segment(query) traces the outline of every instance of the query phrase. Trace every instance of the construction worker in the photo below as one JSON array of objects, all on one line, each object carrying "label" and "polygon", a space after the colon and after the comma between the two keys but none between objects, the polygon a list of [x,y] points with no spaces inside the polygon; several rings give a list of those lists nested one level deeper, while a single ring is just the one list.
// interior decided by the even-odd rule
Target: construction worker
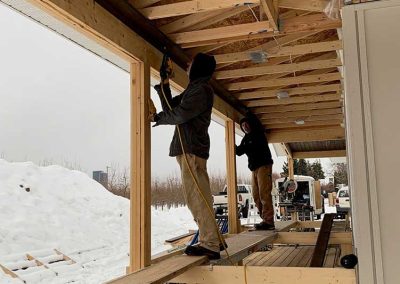
[{"label": "construction worker", "polygon": [[262,220],[259,224],[255,224],[255,230],[274,230],[274,213],[271,193],[272,189],[272,168],[273,162],[267,139],[265,135],[265,130],[258,118],[249,111],[240,122],[241,129],[244,131],[245,135],[239,146],[236,146],[236,154],[239,156],[246,154],[248,158],[248,167],[252,172],[252,191],[254,200]]},{"label": "construction worker", "polygon": [[[182,140],[179,137],[178,129],[176,127],[170,147],[170,156],[176,158],[181,170],[181,175],[183,186],[185,201],[199,227],[199,244],[195,246],[189,246],[184,250],[187,255],[201,256],[205,255],[212,259],[220,259],[220,240],[215,225],[214,214],[209,212],[212,207],[212,197],[206,165],[209,157],[210,141],[208,130],[211,120],[214,92],[209,82],[216,68],[216,61],[214,57],[199,52],[188,67],[189,84],[183,93],[172,98],[168,77],[163,75],[171,72],[167,70],[159,70],[163,82],[154,87],[159,95],[162,103],[163,111],[153,116],[152,120],[158,125],[179,125]],[[172,111],[166,103],[164,95],[172,108]],[[186,155],[186,160],[181,146],[182,142]],[[209,207],[205,203],[199,189],[204,197]]]}]

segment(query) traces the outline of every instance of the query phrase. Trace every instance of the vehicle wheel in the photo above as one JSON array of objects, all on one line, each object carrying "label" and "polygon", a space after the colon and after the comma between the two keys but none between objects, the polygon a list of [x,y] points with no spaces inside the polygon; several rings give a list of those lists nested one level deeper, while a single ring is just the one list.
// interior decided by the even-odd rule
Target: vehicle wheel
[{"label": "vehicle wheel", "polygon": [[247,200],[246,203],[245,207],[243,207],[241,211],[242,215],[243,218],[247,218],[248,216],[249,208],[249,204]]}]

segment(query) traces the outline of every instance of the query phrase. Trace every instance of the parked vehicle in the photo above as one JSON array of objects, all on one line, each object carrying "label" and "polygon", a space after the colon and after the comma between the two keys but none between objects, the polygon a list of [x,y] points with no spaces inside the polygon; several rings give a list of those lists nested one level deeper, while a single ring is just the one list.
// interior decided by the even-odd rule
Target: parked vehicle
[{"label": "parked vehicle", "polygon": [[285,192],[284,187],[285,178],[280,178],[275,181],[273,192],[273,201],[275,216],[276,219],[282,219],[283,215],[297,206],[302,205],[307,209],[302,214],[306,215],[299,217],[306,219],[311,219],[311,212],[313,212],[317,219],[320,219],[322,214],[324,213],[324,197],[322,196],[319,182],[316,182],[311,176],[306,176],[294,175],[294,182],[297,187]]},{"label": "parked vehicle", "polygon": [[337,217],[340,218],[345,218],[345,216],[350,210],[350,196],[349,189],[347,186],[343,186],[337,193],[336,203]]},{"label": "parked vehicle", "polygon": [[[252,195],[252,189],[251,185],[239,184],[237,187],[237,193],[238,209],[240,214],[242,218],[247,218],[248,216],[249,209],[254,207],[254,201]],[[228,209],[228,205],[227,186],[225,185],[224,189],[217,195],[213,195],[214,210],[217,215],[221,215],[226,213]]]}]

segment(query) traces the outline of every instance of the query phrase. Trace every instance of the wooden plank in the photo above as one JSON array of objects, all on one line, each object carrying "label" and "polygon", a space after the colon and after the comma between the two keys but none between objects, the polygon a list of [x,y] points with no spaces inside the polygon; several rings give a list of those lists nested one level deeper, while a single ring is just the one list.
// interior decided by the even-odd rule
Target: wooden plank
[{"label": "wooden plank", "polygon": [[261,253],[262,257],[258,258],[257,261],[254,262],[253,266],[266,266],[263,264],[271,258],[280,253],[281,247],[273,247],[271,250],[267,251]]},{"label": "wooden plank", "polygon": [[155,264],[133,273],[118,278],[113,280],[105,283],[112,284],[133,284],[137,283],[139,284],[148,283],[161,284],[166,282],[183,273],[193,267],[201,264],[207,262],[207,257],[203,256],[198,257],[194,256],[178,255],[180,256],[174,256],[163,261]]},{"label": "wooden plank", "polygon": [[356,284],[356,273],[354,269],[324,268],[318,269],[306,267],[284,267],[238,266],[216,266],[211,268],[208,266],[200,266],[194,268],[180,276],[172,280],[173,283],[179,283],[218,284],[222,283],[239,284],[247,283],[258,284],[273,284],[282,283],[305,284],[338,283],[343,284]]},{"label": "wooden plank", "polygon": [[282,8],[292,9],[309,11],[316,12],[324,12],[325,7],[328,5],[329,1],[327,0],[279,0],[279,7]]},{"label": "wooden plank", "polygon": [[280,254],[279,258],[276,259],[270,266],[278,267],[282,267],[283,265],[281,264],[285,262],[285,260],[297,249],[294,247],[288,247],[285,251]]},{"label": "wooden plank", "polygon": [[314,83],[318,83],[334,81],[341,80],[341,74],[337,72],[336,73],[332,73],[316,75],[305,75],[293,77],[273,79],[271,80],[259,80],[247,82],[242,82],[226,84],[225,86],[229,91],[236,90],[251,89],[255,88],[276,87],[290,85],[295,84]]},{"label": "wooden plank", "polygon": [[264,126],[268,129],[293,129],[308,128],[318,126],[337,126],[341,125],[342,122],[343,124],[343,119],[340,115],[341,119],[332,120],[312,121],[305,122],[304,124],[297,124],[296,122],[288,123],[283,123],[273,124],[263,123]]},{"label": "wooden plank", "polygon": [[312,257],[314,249],[312,247],[308,247],[306,251],[306,252],[303,257],[298,264],[298,267],[307,267],[310,265],[308,265]]},{"label": "wooden plank", "polygon": [[341,114],[343,113],[341,108],[332,108],[330,109],[311,110],[301,111],[292,111],[288,112],[264,114],[260,114],[259,116],[260,120],[275,119],[286,119],[302,117],[309,116],[319,116]]},{"label": "wooden plank", "polygon": [[314,252],[311,260],[310,267],[322,267],[323,265],[324,260],[326,251],[329,241],[332,227],[335,214],[329,213],[330,214],[325,214],[322,223],[318,236]]},{"label": "wooden plank", "polygon": [[[289,244],[308,245],[312,245],[316,243],[318,236],[318,232],[278,232],[277,237],[274,241],[274,243],[279,244]],[[331,232],[328,243],[331,245],[352,244],[352,232]]]},{"label": "wooden plank", "polygon": [[[275,57],[301,55],[323,52],[333,51],[342,49],[342,40],[335,40],[333,41],[319,42],[289,46],[280,46],[266,49],[260,46],[258,50],[266,52],[268,58],[273,58]],[[215,55],[215,57],[217,64],[230,63],[244,61],[250,61],[251,59],[249,51],[245,51],[241,52],[237,52]]]},{"label": "wooden plank", "polygon": [[329,85],[324,85],[304,87],[290,88],[280,89],[268,90],[260,91],[246,92],[235,94],[238,99],[243,100],[257,99],[266,98],[277,98],[278,92],[287,92],[289,96],[297,95],[312,94],[330,92],[338,92],[342,90],[342,84],[327,84]]},{"label": "wooden plank", "polygon": [[336,94],[328,93],[326,94],[314,95],[294,97],[285,99],[269,99],[259,100],[245,101],[243,102],[245,106],[250,107],[272,106],[279,105],[299,104],[306,103],[312,103],[328,101],[337,101],[341,100],[341,94]]},{"label": "wooden plank", "polygon": [[[271,124],[290,123],[294,123],[298,120],[301,120],[305,122],[304,126],[305,125],[309,122],[316,121],[337,120],[343,120],[343,115],[344,114],[340,113],[339,114],[329,115],[318,115],[312,116],[314,115],[295,117],[282,118],[272,119],[262,119],[262,123],[267,124]],[[279,127],[282,128],[286,128],[284,127]]]},{"label": "wooden plank", "polygon": [[246,4],[258,4],[260,0],[245,0],[247,1],[239,0],[221,0],[217,1],[209,0],[195,0],[191,1],[186,1],[168,4],[151,7],[140,10],[142,14],[146,17],[151,20],[170,17],[181,16],[196,13],[237,7],[242,6]]},{"label": "wooden plank", "polygon": [[142,63],[133,63],[131,66],[131,172],[132,190],[130,192],[131,209],[130,228],[130,272],[136,271],[145,267],[151,264],[151,212],[150,208],[151,196],[150,180],[151,170],[150,143],[151,139],[150,124],[148,117],[148,103],[150,96],[150,66],[146,62]]},{"label": "wooden plank", "polygon": [[288,176],[290,180],[294,180],[294,174],[293,159],[292,157],[288,157],[288,162],[287,160],[288,166]]},{"label": "wooden plank", "polygon": [[329,150],[325,151],[318,151],[298,152],[293,152],[293,154],[294,158],[298,159],[317,158],[323,158],[342,157],[346,157],[346,150]]},{"label": "wooden plank", "polygon": [[227,181],[228,203],[228,224],[229,234],[235,234],[239,233],[238,203],[237,198],[237,184],[236,165],[235,142],[235,123],[231,120],[227,120],[225,123],[225,131],[226,153],[226,159]]},{"label": "wooden plank", "polygon": [[290,263],[294,260],[301,251],[301,247],[296,246],[294,250],[285,260],[281,262],[280,266],[283,267],[288,267]]},{"label": "wooden plank", "polygon": [[341,61],[337,58],[338,59],[333,59],[313,61],[309,61],[292,63],[276,65],[271,66],[253,67],[220,71],[215,72],[215,79],[223,79],[238,78],[256,76],[289,72],[307,71],[310,70],[330,68],[337,67],[342,65]]},{"label": "wooden plank", "polygon": [[254,108],[254,113],[258,114],[269,113],[282,113],[294,111],[300,111],[329,109],[334,108],[342,107],[342,102],[320,102],[322,103],[308,104],[303,104],[284,106],[262,107],[260,107]]},{"label": "wooden plank", "polygon": [[271,143],[279,143],[302,142],[320,141],[331,140],[345,139],[345,133],[344,128],[340,127],[325,127],[320,129],[306,130],[271,130],[268,134],[268,141]]},{"label": "wooden plank", "polygon": [[178,44],[183,48],[189,48],[199,46],[210,45],[218,43],[229,42],[267,38],[292,34],[303,32],[308,32],[318,30],[323,30],[336,29],[341,27],[341,21],[336,19],[330,19],[324,14],[313,14],[308,16],[296,17],[281,21],[279,33],[273,32],[268,21],[264,21],[246,24],[242,24],[219,27],[194,31],[170,34],[169,36],[171,40]]},{"label": "wooden plank", "polygon": [[337,248],[333,247],[329,247],[327,251],[324,262],[323,267],[332,268],[335,266],[336,257],[337,253]]},{"label": "wooden plank", "polygon": [[128,4],[129,2],[133,7],[137,9],[141,9],[152,5],[157,3],[161,1],[162,0],[128,0]]},{"label": "wooden plank", "polygon": [[278,31],[279,30],[278,25],[278,6],[275,4],[279,4],[277,0],[260,0],[261,6],[267,17],[270,23],[272,28],[274,31]]}]

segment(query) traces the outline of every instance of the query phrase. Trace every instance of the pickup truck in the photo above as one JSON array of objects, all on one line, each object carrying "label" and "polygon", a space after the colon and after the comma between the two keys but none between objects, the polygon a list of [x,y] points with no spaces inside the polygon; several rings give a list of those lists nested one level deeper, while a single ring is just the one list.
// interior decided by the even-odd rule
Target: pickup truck
[{"label": "pickup truck", "polygon": [[[237,186],[237,190],[238,196],[237,194],[238,208],[239,212],[242,218],[247,218],[248,216],[249,209],[254,207],[254,203],[252,195],[252,190],[251,185],[239,184]],[[214,210],[216,215],[221,215],[227,212],[228,206],[227,186],[225,185],[224,189],[216,195],[213,195]]]}]

